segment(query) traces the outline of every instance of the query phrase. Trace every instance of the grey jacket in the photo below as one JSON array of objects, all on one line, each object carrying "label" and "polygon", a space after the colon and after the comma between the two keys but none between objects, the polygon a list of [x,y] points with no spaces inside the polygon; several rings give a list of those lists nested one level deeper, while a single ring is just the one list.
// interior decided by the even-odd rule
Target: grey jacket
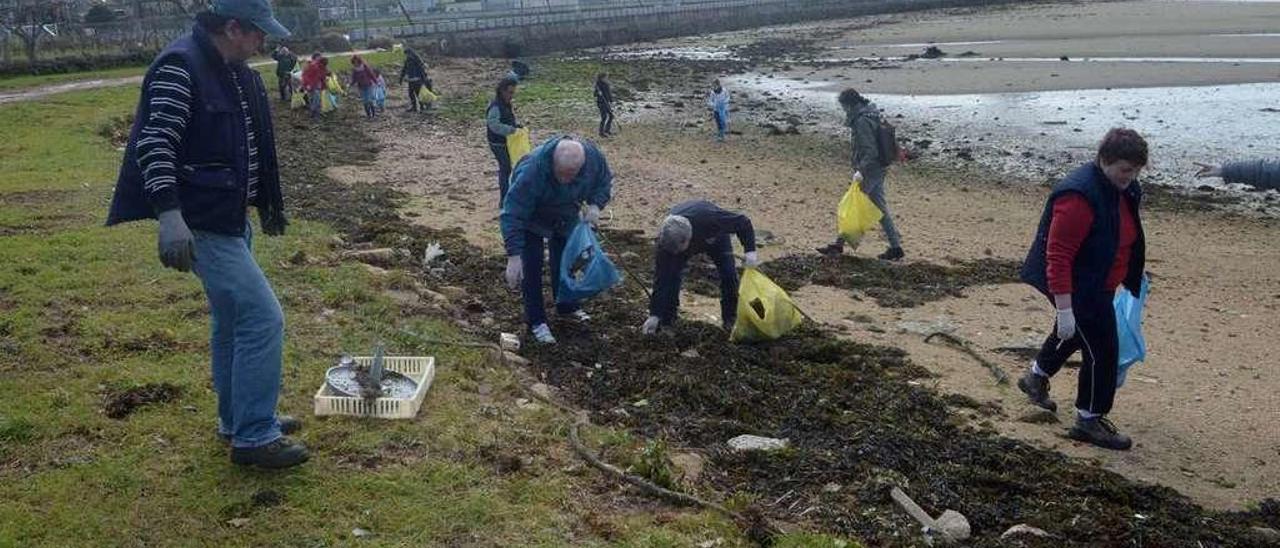
[{"label": "grey jacket", "polygon": [[847,112],[846,124],[851,130],[851,145],[852,149],[851,160],[853,169],[860,171],[865,174],[881,169],[877,139],[880,122],[880,113],[878,108],[874,103],[868,102]]},{"label": "grey jacket", "polygon": [[1228,183],[1239,183],[1253,186],[1262,190],[1273,189],[1280,190],[1280,159],[1259,159],[1252,160],[1229,162],[1222,165],[1222,173],[1224,181]]}]

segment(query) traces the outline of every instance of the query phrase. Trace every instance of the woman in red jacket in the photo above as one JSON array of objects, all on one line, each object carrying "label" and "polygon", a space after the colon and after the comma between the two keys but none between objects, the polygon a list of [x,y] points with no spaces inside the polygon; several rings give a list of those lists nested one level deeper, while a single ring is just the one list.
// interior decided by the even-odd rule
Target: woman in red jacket
[{"label": "woman in red jacket", "polygon": [[321,93],[324,88],[325,80],[329,74],[327,59],[317,52],[311,56],[311,60],[304,69],[302,75],[302,89],[306,93],[309,109],[313,118],[318,118],[321,112]]},{"label": "woman in red jacket", "polygon": [[1111,410],[1117,385],[1118,339],[1113,300],[1118,288],[1139,295],[1145,264],[1145,240],[1139,213],[1142,192],[1135,178],[1148,161],[1148,145],[1136,131],[1117,127],[1108,132],[1100,145],[1096,160],[1076,169],[1054,188],[1044,208],[1038,230],[1022,270],[1022,279],[1044,293],[1056,307],[1056,323],[1029,371],[1017,383],[1034,404],[1055,412],[1057,406],[1049,397],[1049,380],[1077,350],[1083,357],[1075,403],[1077,419],[1069,437],[1109,449],[1126,450],[1132,445],[1129,437],[1119,433],[1105,415]]}]

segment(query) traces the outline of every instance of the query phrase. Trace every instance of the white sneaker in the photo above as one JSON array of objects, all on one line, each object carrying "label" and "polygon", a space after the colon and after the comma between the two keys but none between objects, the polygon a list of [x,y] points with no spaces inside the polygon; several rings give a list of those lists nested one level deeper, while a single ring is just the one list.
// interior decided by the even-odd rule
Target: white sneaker
[{"label": "white sneaker", "polygon": [[545,344],[555,344],[556,340],[552,334],[548,325],[544,323],[533,327],[532,329],[532,333],[536,341]]},{"label": "white sneaker", "polygon": [[583,310],[580,309],[566,315],[580,322],[586,322],[591,320],[591,316]]}]

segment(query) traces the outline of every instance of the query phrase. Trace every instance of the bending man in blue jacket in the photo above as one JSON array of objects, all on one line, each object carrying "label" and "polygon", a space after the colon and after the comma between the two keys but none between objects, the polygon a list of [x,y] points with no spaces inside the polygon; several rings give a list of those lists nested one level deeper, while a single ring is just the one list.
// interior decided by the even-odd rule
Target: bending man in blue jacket
[{"label": "bending man in blue jacket", "polygon": [[[531,150],[515,167],[500,215],[501,230],[508,259],[504,278],[511,289],[521,288],[527,324],[538,343],[554,343],[555,339],[548,326],[542,292],[542,269],[545,240],[549,240],[551,272],[556,273],[569,235],[580,219],[595,224],[602,210],[611,198],[612,175],[604,155],[594,144],[569,137],[555,137]],[[591,317],[577,303],[556,303],[558,314],[586,322]],[[552,274],[552,299],[558,292],[558,275]]]},{"label": "bending man in blue jacket", "polygon": [[738,276],[736,271],[730,234],[736,234],[745,251],[744,267],[755,267],[759,265],[752,223],[746,215],[727,211],[706,200],[694,200],[675,205],[660,226],[655,254],[655,285],[650,304],[650,315],[641,328],[645,335],[654,334],[659,327],[671,325],[676,318],[683,273],[689,259],[699,253],[706,253],[716,264],[720,281],[721,296],[722,324],[727,332],[735,324],[738,299]]}]

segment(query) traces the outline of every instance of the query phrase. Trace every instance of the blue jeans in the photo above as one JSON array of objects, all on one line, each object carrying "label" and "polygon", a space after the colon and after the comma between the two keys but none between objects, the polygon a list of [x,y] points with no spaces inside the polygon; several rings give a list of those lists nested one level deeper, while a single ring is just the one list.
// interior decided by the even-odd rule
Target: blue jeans
[{"label": "blue jeans", "polygon": [[901,237],[895,225],[887,203],[885,192],[885,178],[886,172],[884,167],[863,172],[863,181],[860,186],[861,190],[867,195],[871,202],[881,210],[882,216],[880,223],[890,247],[901,248]]},{"label": "blue jeans", "polygon": [[717,110],[713,110],[713,114],[717,128],[717,139],[723,141],[727,130],[727,121],[724,116]]},{"label": "blue jeans", "polygon": [[247,225],[245,235],[239,237],[194,230],[196,259],[194,270],[204,287],[211,311],[211,344],[213,386],[218,398],[219,433],[231,436],[232,447],[257,447],[271,443],[282,435],[275,411],[281,384],[284,320],[281,306],[252,254],[252,230]]},{"label": "blue jeans", "polygon": [[[529,328],[547,322],[545,307],[542,291],[544,249],[544,238],[531,232],[525,232],[525,247],[522,253],[523,273],[522,294],[526,321]],[[567,236],[555,235],[549,238],[552,294],[553,302],[558,292],[559,267],[567,240]],[[558,314],[570,314],[580,309],[580,304],[576,303],[556,303],[556,309]]]}]

